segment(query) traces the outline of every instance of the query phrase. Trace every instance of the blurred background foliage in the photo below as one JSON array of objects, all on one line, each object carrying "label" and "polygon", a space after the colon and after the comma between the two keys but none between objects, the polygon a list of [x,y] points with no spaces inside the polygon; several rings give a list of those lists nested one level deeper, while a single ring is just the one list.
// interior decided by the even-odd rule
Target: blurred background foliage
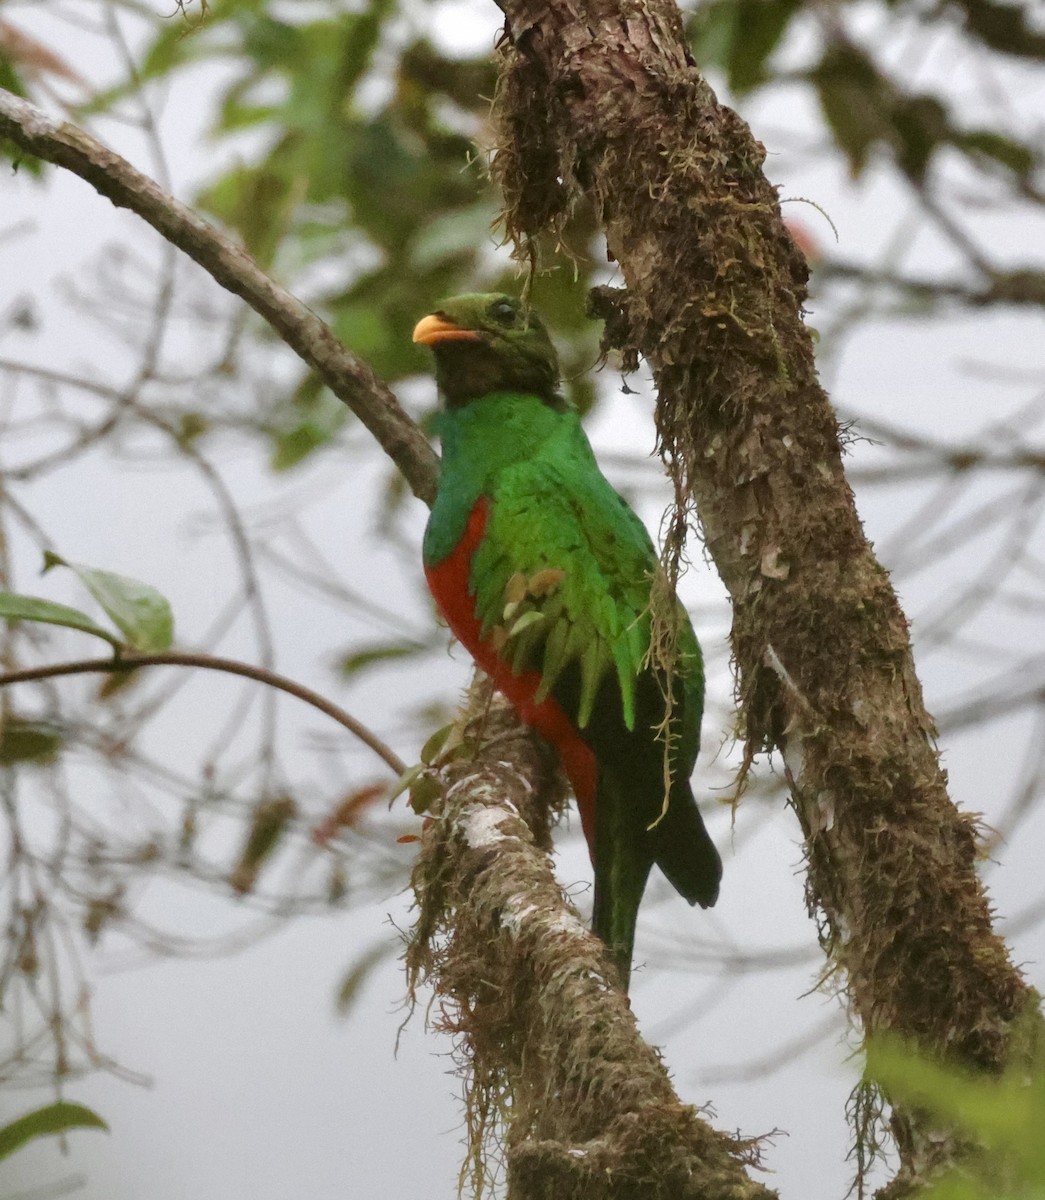
[{"label": "blurred background foliage", "polygon": [[[517,290],[519,273],[491,250],[499,209],[487,175],[486,151],[491,141],[490,110],[497,74],[490,54],[463,59],[441,51],[428,38],[405,35],[398,6],[382,0],[351,12],[340,6],[318,6],[266,3],[262,0],[226,0],[208,5],[206,18],[188,28],[176,19],[168,22],[142,62],[141,79],[163,78],[212,57],[235,64],[234,78],[225,89],[209,134],[217,140],[251,132],[256,149],[210,183],[197,198],[202,208],[236,232],[260,264],[297,288],[319,267],[324,280],[308,291],[340,339],[392,383],[424,369],[426,360],[409,339],[418,313],[429,312],[440,298],[466,290]],[[584,410],[594,396],[586,371],[595,359],[596,333],[584,317],[584,296],[593,264],[586,260],[574,272],[568,263],[539,280],[533,296],[559,330],[569,393]],[[285,410],[273,414],[273,465],[289,468],[329,441],[344,416],[342,408],[313,379],[302,378],[287,398]],[[582,256],[592,251],[591,223],[578,219],[573,233]],[[94,102],[94,110],[120,102],[133,80]]]},{"label": "blurred background foliage", "polygon": [[[424,10],[383,0],[357,4],[285,0],[212,0],[204,6],[178,3],[126,80],[74,108],[83,117],[116,111],[145,85],[170,82],[206,61],[221,61],[229,76],[206,133],[217,147],[229,143],[231,165],[198,192],[197,204],[237,235],[260,264],[309,297],[343,341],[393,384],[424,369],[424,358],[408,337],[417,315],[457,291],[518,289],[519,273],[494,251],[499,207],[485,168],[496,134],[490,123],[497,69],[489,52],[464,57],[420,34]],[[930,172],[943,158],[959,159],[970,180],[1013,203],[1042,204],[1042,147],[1039,123],[985,123],[969,111],[968,97],[945,75],[926,80],[933,39],[959,39],[982,52],[976,70],[988,76],[994,58],[1031,64],[1045,59],[1045,37],[1028,6],[985,0],[903,0],[815,5],[796,0],[712,0],[683,6],[695,62],[740,103],[783,86],[804,88],[819,109],[825,132],[854,178],[885,162],[927,199]],[[606,257],[588,212],[577,212],[562,246],[545,246],[532,294],[559,336],[568,391],[584,411],[597,399],[587,372],[596,360],[597,333],[584,316],[585,291],[606,271]],[[317,381],[303,375],[269,414],[272,464],[289,468],[329,443],[347,416]],[[1045,303],[1045,281],[1039,268],[1013,269],[994,264],[967,239],[969,276],[957,281],[891,280],[906,302],[915,291],[924,306],[960,299],[970,303]],[[42,44],[18,36],[9,24],[0,37],[0,83],[23,95],[40,76],[70,70]],[[809,238],[802,218],[795,229],[818,269],[821,285],[840,276],[873,282],[873,272],[834,258],[829,237]],[[853,31],[877,21],[873,41]]]}]

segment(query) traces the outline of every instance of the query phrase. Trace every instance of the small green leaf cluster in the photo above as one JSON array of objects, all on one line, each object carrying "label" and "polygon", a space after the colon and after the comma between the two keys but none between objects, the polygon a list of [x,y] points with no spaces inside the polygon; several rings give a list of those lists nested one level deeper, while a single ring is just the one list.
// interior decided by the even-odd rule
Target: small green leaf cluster
[{"label": "small green leaf cluster", "polygon": [[[1017,185],[1029,186],[1040,159],[1031,142],[996,129],[965,125],[949,96],[911,87],[885,67],[883,59],[841,32],[840,26],[821,40],[810,62],[786,73],[789,80],[812,85],[821,113],[838,149],[846,158],[853,177],[861,175],[877,151],[891,157],[902,173],[915,183],[922,181],[934,157],[947,146],[965,156],[974,167],[1006,171]],[[788,36],[810,15],[810,6],[799,0],[713,0],[698,6],[688,22],[688,34],[699,65],[723,70],[731,90],[740,97],[781,77],[775,56]],[[1027,60],[1045,59],[1045,36],[1035,28],[1030,6],[982,0],[948,0],[940,7],[962,20],[968,40],[979,45],[980,52]],[[887,0],[886,8],[897,10],[907,7],[898,0]]]},{"label": "small green leaf cluster", "polygon": [[[281,6],[261,0],[219,0],[209,4],[205,21],[165,20],[139,68],[139,79],[148,85],[217,60],[230,75],[209,133],[214,140],[235,139],[235,164],[210,180],[196,200],[238,236],[252,256],[324,316],[340,340],[390,383],[429,371],[428,356],[410,341],[414,323],[444,297],[464,290],[519,291],[518,272],[490,246],[500,202],[486,171],[496,67],[489,51],[469,57],[446,52],[423,36],[407,36],[394,0],[370,0],[347,11],[339,6]],[[589,214],[578,214],[569,233],[576,266],[543,275],[532,296],[561,339],[567,392],[582,412],[595,400],[588,372],[597,356],[596,331],[584,315],[584,297],[598,263],[590,253],[595,230]],[[350,417],[343,405],[310,373],[303,372],[264,412],[262,426],[273,468],[291,470],[340,438]],[[125,100],[136,85],[132,82],[95,99],[91,109],[105,110]],[[244,133],[261,149],[243,153]],[[320,263],[322,284],[306,282]]]},{"label": "small green leaf cluster", "polygon": [[944,1128],[954,1128],[978,1149],[938,1179],[923,1194],[926,1200],[1045,1200],[1045,1075],[1020,1064],[995,1077],[985,1077],[942,1065],[896,1040],[876,1038],[869,1047],[866,1073],[897,1103],[926,1112]]},{"label": "small green leaf cluster", "polygon": [[[420,750],[420,761],[407,769],[398,779],[389,796],[389,803],[407,791],[411,809],[418,815],[425,814],[442,792],[444,786],[440,777],[441,770],[447,763],[474,756],[477,750],[475,741],[460,736],[460,729],[456,723],[450,723],[438,729],[429,736]],[[401,840],[417,840],[409,837]]]},{"label": "small green leaf cluster", "polygon": [[140,653],[160,653],[170,648],[173,638],[173,618],[170,604],[156,589],[133,578],[68,561],[49,551],[45,556],[44,572],[56,567],[68,568],[73,572],[104,611],[118,631],[107,628],[82,611],[48,599],[16,593],[0,592],[0,617],[10,621],[30,621],[75,629],[106,640],[117,654],[127,649]]}]

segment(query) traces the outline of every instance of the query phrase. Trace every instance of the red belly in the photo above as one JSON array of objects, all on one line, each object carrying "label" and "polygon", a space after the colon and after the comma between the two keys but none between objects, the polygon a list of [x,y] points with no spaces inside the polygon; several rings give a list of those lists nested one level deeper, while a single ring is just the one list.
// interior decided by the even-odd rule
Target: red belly
[{"label": "red belly", "polygon": [[594,855],[597,766],[594,754],[577,732],[563,708],[551,695],[539,703],[534,700],[541,682],[541,674],[534,669],[515,675],[494,649],[490,640],[481,638],[481,625],[476,616],[474,598],[469,590],[471,559],[484,534],[489,514],[489,500],[484,495],[476,503],[469,516],[464,534],[453,551],[438,564],[424,569],[431,593],[454,634],[512,705],[523,722],[535,729],[555,748],[578,801],[582,824],[590,853]]}]

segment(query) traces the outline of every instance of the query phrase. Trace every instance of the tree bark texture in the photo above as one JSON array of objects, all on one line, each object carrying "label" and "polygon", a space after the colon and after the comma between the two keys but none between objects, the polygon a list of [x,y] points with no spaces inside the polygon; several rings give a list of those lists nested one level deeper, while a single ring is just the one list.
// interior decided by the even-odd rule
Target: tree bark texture
[{"label": "tree bark texture", "polygon": [[[606,343],[652,366],[659,393],[658,432],[680,496],[695,501],[703,537],[733,600],[732,633],[742,728],[749,754],[779,748],[805,838],[809,904],[833,966],[843,969],[850,1006],[869,1033],[887,1028],[943,1058],[987,1071],[1000,1071],[1012,1053],[1014,1026],[1038,1004],[992,928],[990,906],[976,874],[976,821],[951,803],[912,660],[906,622],[889,580],[866,540],[844,475],[837,421],[817,378],[810,339],[802,320],[807,268],[782,222],[775,190],[761,172],[765,151],[737,115],[719,104],[688,56],[678,11],[669,0],[504,0],[507,22],[498,105],[501,134],[495,169],[506,195],[508,233],[522,242],[558,225],[581,196],[594,204],[627,287],[595,290],[592,309],[606,320]],[[907,1115],[895,1114],[904,1179],[951,1155],[954,1148]]]},{"label": "tree bark texture", "polygon": [[660,1057],[641,1037],[606,950],[564,898],[551,873],[548,815],[562,786],[546,754],[484,680],[474,686],[460,723],[462,740],[455,742],[442,769],[443,797],[430,813],[413,879],[420,912],[407,960],[414,984],[429,979],[435,987],[443,1027],[458,1036],[463,1052],[473,1183],[482,1182],[491,1124],[499,1123],[505,1140],[509,1200],[768,1200],[776,1194],[748,1177],[743,1166],[757,1161],[757,1145],[715,1131],[676,1096]]},{"label": "tree bark texture", "polygon": [[[976,827],[949,802],[912,662],[905,623],[889,583],[864,538],[843,473],[836,421],[819,386],[802,316],[806,268],[780,220],[776,196],[761,172],[764,151],[736,115],[719,105],[687,57],[677,11],[667,0],[502,0],[508,21],[499,104],[504,140],[497,162],[511,234],[524,239],[555,226],[582,195],[595,204],[628,290],[594,297],[611,345],[651,362],[660,392],[659,432],[682,498],[695,497],[704,537],[734,601],[733,640],[744,734],[751,754],[771,746],[781,750],[807,844],[809,901],[834,964],[844,970],[852,1008],[870,1032],[885,1027],[959,1062],[998,1071],[1012,1055],[1012,1028],[1036,1003],[991,928],[989,907],[975,874]],[[512,1196],[767,1196],[739,1168],[744,1149],[706,1128],[673,1094],[653,1051],[619,1046],[635,1034],[627,1002],[606,985],[602,952],[571,915],[533,917],[519,881],[537,888],[539,915],[552,903],[547,863],[511,806],[495,798],[527,791],[519,767],[484,758],[477,784],[454,785],[494,806],[494,817],[440,817],[425,838],[421,933],[438,933],[447,904],[458,900],[462,936],[490,957],[462,963],[453,931],[445,958],[413,961],[438,967],[441,992],[479,1040],[480,1086],[541,1065],[556,1072],[552,1084],[521,1076],[508,1149]],[[261,314],[368,426],[423,500],[433,495],[436,461],[429,446],[369,368],[344,350],[309,309],[265,277],[244,251],[84,132],[0,90],[0,131],[25,151],[71,170],[119,205],[131,208]],[[907,1178],[950,1152],[949,1145],[901,1114],[895,1122]],[[438,832],[448,856],[438,869],[426,855]],[[522,875],[502,869],[508,852],[521,855]]]},{"label": "tree bark texture", "polygon": [[[515,1200],[568,1196],[581,1200],[668,1200],[766,1200],[774,1194],[748,1178],[743,1166],[758,1161],[758,1145],[717,1133],[676,1097],[658,1055],[640,1039],[627,1000],[613,984],[615,972],[604,950],[555,887],[548,855],[548,791],[560,788],[538,741],[482,691],[484,748],[447,768],[448,804],[433,813],[414,879],[422,912],[408,960],[414,981],[431,978],[443,1007],[445,1024],[461,1033],[467,1048],[473,1173],[481,1175],[497,1096],[512,1095],[511,1121],[506,1120],[510,1196]],[[0,89],[0,133],[29,153],[76,173],[115,204],[132,210],[260,314],[364,422],[422,499],[431,501],[437,461],[428,443],[366,364],[341,347],[320,318],[264,274],[244,250],[87,133]]]}]

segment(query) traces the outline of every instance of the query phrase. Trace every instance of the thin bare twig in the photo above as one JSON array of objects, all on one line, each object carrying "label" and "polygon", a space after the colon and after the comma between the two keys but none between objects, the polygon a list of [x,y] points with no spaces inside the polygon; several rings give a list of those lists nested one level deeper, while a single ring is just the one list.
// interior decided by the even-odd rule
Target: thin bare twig
[{"label": "thin bare twig", "polygon": [[381,758],[397,776],[406,772],[407,766],[390,747],[359,721],[315,691],[271,670],[236,660],[192,652],[167,652],[148,655],[132,654],[109,658],[80,660],[12,671],[0,675],[0,688],[19,683],[87,673],[119,673],[152,666],[178,666],[219,671],[255,680],[294,696],[327,715],[350,731]]}]

